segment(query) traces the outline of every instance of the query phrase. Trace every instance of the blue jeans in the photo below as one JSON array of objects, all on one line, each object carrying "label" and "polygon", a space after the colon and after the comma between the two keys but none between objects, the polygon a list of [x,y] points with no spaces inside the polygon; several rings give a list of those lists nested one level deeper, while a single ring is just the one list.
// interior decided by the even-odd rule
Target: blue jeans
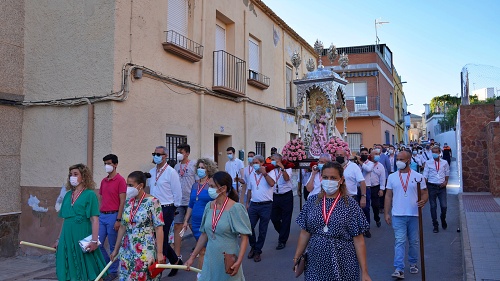
[{"label": "blue jeans", "polygon": [[[248,215],[251,223],[252,234],[249,239],[249,244],[254,250],[255,254],[262,254],[262,249],[264,244],[271,215],[272,209],[272,203],[270,200],[269,203],[262,205],[251,201],[248,211]],[[255,231],[255,227],[259,221],[259,232],[258,241],[256,238]]]},{"label": "blue jeans", "polygon": [[439,225],[437,219],[437,200],[435,199],[439,199],[439,203],[441,208],[441,212],[440,217],[442,221],[446,219],[447,207],[447,194],[446,187],[441,188],[439,185],[428,183],[427,186],[429,194],[429,198],[431,215],[433,226],[437,226]]},{"label": "blue jeans", "polygon": [[418,223],[418,216],[392,216],[392,226],[394,230],[395,238],[395,246],[394,267],[400,271],[404,271],[405,266],[404,262],[406,242],[408,238],[409,246],[408,260],[411,265],[417,265],[419,246]]},{"label": "blue jeans", "polygon": [[[370,223],[370,207],[372,203],[371,202],[371,188],[367,187],[366,190],[366,206],[363,208],[362,209],[368,223],[369,225]],[[358,189],[358,193],[356,198],[359,204],[361,197],[361,191],[359,186]]]},{"label": "blue jeans", "polygon": [[[105,214],[101,213],[99,217],[99,230],[98,234],[99,236],[99,240],[101,244],[99,247],[107,264],[110,260],[109,256],[104,247],[104,243],[107,236],[109,245],[110,252],[113,252],[115,248],[115,244],[117,239],[117,231],[114,230],[114,226],[118,213],[118,212],[111,214]],[[109,269],[109,273],[117,273],[118,269],[118,258],[113,263]]]}]

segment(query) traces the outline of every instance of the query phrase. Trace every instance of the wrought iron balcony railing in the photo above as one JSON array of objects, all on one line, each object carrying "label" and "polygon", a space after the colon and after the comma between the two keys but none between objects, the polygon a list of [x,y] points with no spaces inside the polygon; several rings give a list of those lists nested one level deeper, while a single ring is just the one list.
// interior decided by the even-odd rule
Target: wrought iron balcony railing
[{"label": "wrought iron balcony railing", "polygon": [[245,94],[246,63],[247,62],[223,50],[213,51],[213,85],[212,89],[232,96],[244,96]]},{"label": "wrought iron balcony railing", "polygon": [[170,31],[166,31],[166,42],[162,43],[165,50],[169,52],[173,53],[190,61],[195,62],[200,61],[203,57],[203,51],[204,47],[203,46],[188,38],[172,30],[168,30]]},{"label": "wrought iron balcony railing", "polygon": [[249,84],[263,90],[268,88],[270,84],[270,78],[256,71],[249,69],[248,72],[249,76],[248,77],[248,84]]}]

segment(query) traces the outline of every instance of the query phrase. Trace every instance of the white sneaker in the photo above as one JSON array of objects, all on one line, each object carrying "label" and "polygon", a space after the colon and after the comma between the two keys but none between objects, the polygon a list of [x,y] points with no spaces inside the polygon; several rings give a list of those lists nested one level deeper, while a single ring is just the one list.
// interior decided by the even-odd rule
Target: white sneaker
[{"label": "white sneaker", "polygon": [[411,274],[417,274],[419,273],[419,269],[418,269],[417,265],[410,265],[410,270],[409,270]]},{"label": "white sneaker", "polygon": [[394,273],[391,276],[395,278],[402,279],[406,278],[404,276],[404,272],[402,271],[400,271],[396,269]]}]

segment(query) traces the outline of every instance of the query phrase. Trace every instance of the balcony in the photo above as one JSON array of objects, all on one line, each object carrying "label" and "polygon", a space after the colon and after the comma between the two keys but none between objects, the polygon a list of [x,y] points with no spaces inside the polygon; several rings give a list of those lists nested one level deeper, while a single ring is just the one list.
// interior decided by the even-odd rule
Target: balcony
[{"label": "balcony", "polygon": [[181,57],[187,60],[192,62],[196,62],[200,61],[203,57],[203,46],[184,36],[172,30],[168,30],[170,31],[166,31],[166,42],[162,43],[164,49],[169,52]]},{"label": "balcony", "polygon": [[245,96],[246,62],[239,58],[222,50],[213,52],[213,85],[212,90],[236,97],[241,97]]},{"label": "balcony", "polygon": [[248,84],[258,88],[262,90],[264,90],[268,88],[270,84],[270,78],[264,75],[253,70],[248,69],[248,73],[249,75],[247,80]]},{"label": "balcony", "polygon": [[[354,97],[346,97],[346,106],[348,110],[350,113],[357,112],[380,111],[380,106],[379,97],[361,96],[358,96]],[[339,112],[340,104],[337,104],[337,108]]]}]

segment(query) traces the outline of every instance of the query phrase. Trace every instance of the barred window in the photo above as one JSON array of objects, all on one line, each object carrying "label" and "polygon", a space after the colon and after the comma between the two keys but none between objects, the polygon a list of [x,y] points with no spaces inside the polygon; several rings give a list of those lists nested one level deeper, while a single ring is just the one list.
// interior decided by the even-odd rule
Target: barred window
[{"label": "barred window", "polygon": [[255,151],[257,155],[263,155],[261,156],[266,157],[265,152],[266,151],[265,146],[265,142],[256,142],[256,147]]},{"label": "barred window", "polygon": [[169,161],[169,163],[178,161],[176,159],[177,151],[177,147],[181,144],[187,143],[187,136],[180,135],[166,134],[166,146],[168,150],[168,156],[167,161]]}]

